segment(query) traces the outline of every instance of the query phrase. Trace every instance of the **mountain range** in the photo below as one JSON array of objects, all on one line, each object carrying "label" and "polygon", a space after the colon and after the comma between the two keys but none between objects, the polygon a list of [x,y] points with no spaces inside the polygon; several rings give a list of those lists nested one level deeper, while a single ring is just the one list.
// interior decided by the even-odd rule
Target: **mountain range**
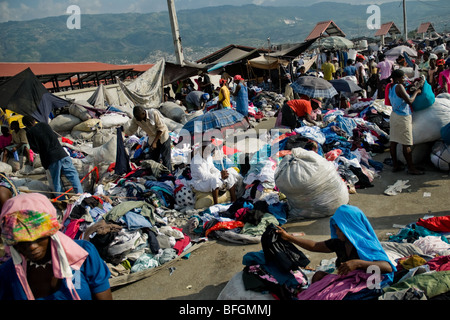
[{"label": "mountain range", "polygon": [[[81,14],[81,29],[69,29],[67,25],[68,15],[24,21],[12,21],[0,23],[0,62],[49,62],[72,61],[94,61],[119,64],[152,63],[164,56],[168,61],[174,60],[174,49],[168,11],[148,13]],[[348,38],[373,37],[376,31],[368,29],[366,22],[371,13],[367,13],[368,5],[354,5],[342,3],[322,2],[306,6],[269,6],[249,5],[237,6],[227,5],[186,10],[176,10],[185,58],[194,61],[230,44],[236,44],[257,47],[267,47],[269,37],[272,44],[295,43],[302,42],[318,22],[331,19],[341,28]],[[415,30],[423,22],[432,22],[438,33],[447,29],[446,20],[450,13],[450,5],[448,0],[440,0],[431,2],[415,1],[407,1],[408,31]],[[403,31],[403,14],[401,1],[379,4],[381,15],[381,23],[393,21]]]}]

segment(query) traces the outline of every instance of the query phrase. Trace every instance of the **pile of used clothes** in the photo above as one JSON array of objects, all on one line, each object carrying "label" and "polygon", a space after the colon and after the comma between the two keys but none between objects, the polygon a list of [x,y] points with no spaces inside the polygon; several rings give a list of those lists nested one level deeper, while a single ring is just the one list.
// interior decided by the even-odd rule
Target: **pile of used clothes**
[{"label": "pile of used clothes", "polygon": [[[267,299],[288,300],[450,300],[450,216],[427,216],[400,229],[397,234],[391,235],[388,240],[379,242],[391,263],[397,269],[393,273],[392,281],[378,287],[368,287],[369,278],[373,273],[356,270],[340,277],[340,282],[326,281],[311,282],[317,270],[331,274],[336,270],[336,258],[322,260],[320,264],[314,268],[309,266],[309,261],[296,247],[285,247],[291,243],[276,239],[276,235],[271,236],[273,243],[262,242],[263,250],[256,252],[250,252],[244,255],[243,260],[244,269],[236,274],[228,283],[220,294],[218,299],[224,300],[233,299],[254,299],[263,300]],[[274,226],[269,226],[263,237],[268,236]],[[297,264],[293,265],[291,257],[296,257]],[[277,253],[277,260],[273,261],[274,252]]]}]

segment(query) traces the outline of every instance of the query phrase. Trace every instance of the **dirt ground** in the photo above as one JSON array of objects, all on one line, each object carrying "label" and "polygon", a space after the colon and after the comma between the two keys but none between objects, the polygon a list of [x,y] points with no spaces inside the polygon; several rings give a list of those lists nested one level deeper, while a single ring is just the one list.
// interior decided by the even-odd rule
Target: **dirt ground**
[{"label": "dirt ground", "polygon": [[[162,268],[149,277],[113,290],[113,299],[118,300],[215,300],[227,283],[235,274],[243,269],[242,258],[248,252],[258,251],[262,249],[260,244],[248,245],[238,245],[222,242],[211,241],[202,245],[196,250],[192,252],[188,259],[180,259],[170,264],[172,272],[167,268]],[[450,181],[448,172],[439,171],[430,163],[423,163],[426,173],[422,176],[413,176],[403,172],[392,173],[390,166],[385,165],[380,177],[373,181],[374,187],[365,189],[358,189],[356,194],[351,194],[349,204],[359,207],[367,216],[380,240],[387,240],[390,234],[395,234],[399,229],[395,225],[405,225],[415,222],[426,215],[442,216],[450,214]],[[318,241],[328,239],[330,235],[329,218],[289,222],[283,226],[290,232],[304,232],[306,237]],[[383,193],[390,185],[394,184],[397,180],[409,180],[409,188],[394,196],[388,196]],[[311,261],[309,266],[313,268],[320,264],[320,260],[333,258],[334,254],[322,254],[303,251]],[[389,157],[388,153],[376,155],[374,159],[381,162]],[[261,128],[268,128],[273,124],[270,120],[257,126]]]}]

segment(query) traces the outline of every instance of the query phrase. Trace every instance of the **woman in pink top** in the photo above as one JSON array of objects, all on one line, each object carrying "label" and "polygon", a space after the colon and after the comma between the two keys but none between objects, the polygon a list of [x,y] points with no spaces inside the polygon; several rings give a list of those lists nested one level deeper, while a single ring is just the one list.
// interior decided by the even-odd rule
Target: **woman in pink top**
[{"label": "woman in pink top", "polygon": [[449,67],[450,65],[450,61],[448,58],[447,61],[445,63],[444,69],[439,75],[439,86],[441,89],[441,93],[450,93],[450,71]]}]

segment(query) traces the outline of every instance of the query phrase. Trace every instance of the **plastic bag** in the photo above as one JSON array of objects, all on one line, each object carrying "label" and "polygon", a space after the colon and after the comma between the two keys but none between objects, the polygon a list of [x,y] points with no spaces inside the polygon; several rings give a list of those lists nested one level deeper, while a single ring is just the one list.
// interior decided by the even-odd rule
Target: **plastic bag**
[{"label": "plastic bag", "polygon": [[286,196],[289,208],[288,220],[294,218],[318,218],[331,216],[340,205],[347,204],[349,200],[349,195],[347,187],[337,171],[333,163],[328,161],[313,151],[309,151],[301,148],[293,148],[291,154],[285,156],[275,171],[275,182],[281,193]]}]

